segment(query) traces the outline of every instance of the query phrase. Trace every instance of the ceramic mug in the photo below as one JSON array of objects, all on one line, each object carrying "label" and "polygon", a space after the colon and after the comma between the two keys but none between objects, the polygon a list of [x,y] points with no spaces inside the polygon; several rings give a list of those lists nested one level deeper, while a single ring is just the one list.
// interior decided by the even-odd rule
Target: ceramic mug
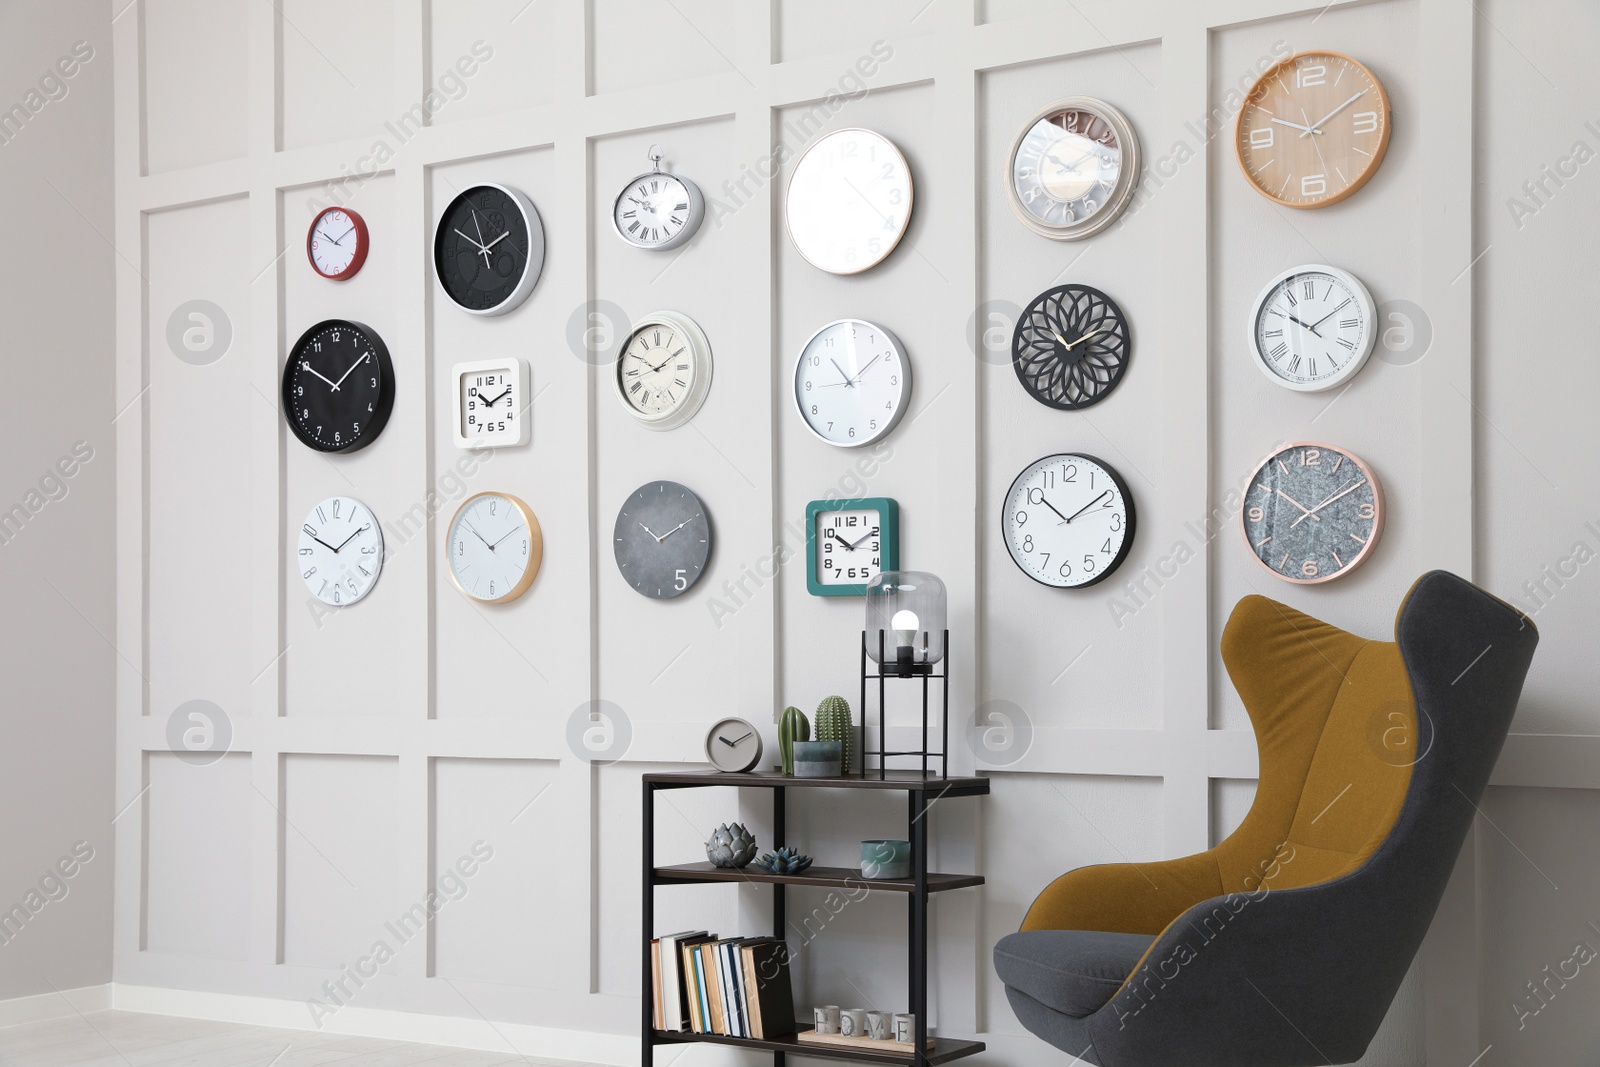
[{"label": "ceramic mug", "polygon": [[866,1036],[873,1040],[887,1041],[892,1039],[892,1013],[874,1010],[867,1013],[867,1029]]},{"label": "ceramic mug", "polygon": [[814,1007],[814,1031],[818,1034],[838,1034],[840,1027],[840,1009],[838,1005],[827,1005]]},{"label": "ceramic mug", "polygon": [[867,1014],[865,1009],[857,1008],[843,1009],[840,1014],[840,1025],[839,1034],[846,1037],[862,1037],[866,1035]]},{"label": "ceramic mug", "polygon": [[914,1014],[908,1013],[896,1013],[893,1017],[893,1029],[895,1041],[908,1044],[914,1043],[916,1034],[916,1018]]},{"label": "ceramic mug", "polygon": [[892,839],[862,840],[860,852],[862,876],[868,879],[905,879],[911,876],[911,853],[909,841]]}]

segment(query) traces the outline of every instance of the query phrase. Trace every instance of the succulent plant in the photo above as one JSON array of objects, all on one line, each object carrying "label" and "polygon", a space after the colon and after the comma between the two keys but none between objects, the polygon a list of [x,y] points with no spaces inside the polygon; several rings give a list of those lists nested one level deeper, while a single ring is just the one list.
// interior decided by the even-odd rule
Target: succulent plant
[{"label": "succulent plant", "polygon": [[797,850],[781,846],[773,853],[769,853],[756,860],[754,865],[770,874],[787,875],[801,874],[814,863],[811,857],[799,854]]},{"label": "succulent plant", "polygon": [[707,857],[714,866],[725,868],[742,868],[751,862],[758,852],[754,838],[742,823],[722,824],[706,842]]},{"label": "succulent plant", "polygon": [[795,741],[810,741],[810,722],[804,713],[794,706],[784,708],[779,720],[779,744],[782,772],[786,775],[794,775],[794,760],[793,747]]},{"label": "succulent plant", "polygon": [[855,749],[853,719],[851,709],[844,697],[830,696],[823,699],[817,708],[814,718],[816,740],[841,741],[841,773],[848,775],[855,772]]}]

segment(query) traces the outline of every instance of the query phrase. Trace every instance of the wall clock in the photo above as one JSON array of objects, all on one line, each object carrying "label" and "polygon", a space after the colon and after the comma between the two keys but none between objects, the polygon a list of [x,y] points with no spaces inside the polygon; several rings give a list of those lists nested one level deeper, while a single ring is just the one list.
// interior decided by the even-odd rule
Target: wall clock
[{"label": "wall clock", "polygon": [[1271,280],[1255,299],[1249,324],[1250,342],[1257,366],[1273,381],[1292,390],[1310,392],[1331,389],[1352,377],[1364,365],[1374,348],[1376,315],[1374,301],[1365,286],[1349,272],[1333,267],[1313,264],[1289,269]]},{"label": "wall clock", "polygon": [[533,512],[521,499],[506,493],[482,492],[465,499],[453,517],[446,545],[450,575],[458,590],[471,600],[483,603],[504,603],[517,599],[530,587],[542,563],[542,531]]},{"label": "wall clock", "polygon": [[369,247],[369,233],[365,222],[357,212],[346,208],[328,208],[317,215],[312,222],[307,234],[307,256],[314,270],[323,277],[335,280],[348,280],[359,271],[367,258]]},{"label": "wall clock", "polygon": [[639,487],[621,506],[614,527],[614,554],[621,575],[636,591],[649,598],[663,600],[677,597],[693,586],[703,574],[713,545],[709,518],[695,494],[682,485],[668,481],[654,481]]},{"label": "wall clock", "polygon": [[1016,216],[1032,231],[1055,240],[1081,240],[1103,230],[1118,218],[1129,204],[1140,175],[1139,142],[1131,124],[1119,110],[1103,100],[1080,96],[1059,100],[1040,110],[1017,134],[1008,157],[1007,191]]},{"label": "wall clock", "polygon": [[1317,50],[1294,54],[1268,70],[1255,82],[1236,121],[1236,152],[1246,178],[1258,192],[1277,203],[1294,208],[1317,208],[1340,202],[1360,188],[1378,171],[1391,135],[1391,111],[1385,89],[1369,69],[1356,60],[1336,52]]},{"label": "wall clock", "polygon": [[436,275],[446,295],[467,313],[488,316],[504,314],[514,309],[530,295],[541,274],[545,251],[545,237],[540,217],[531,200],[522,192],[501,184],[483,183],[464,190],[451,201],[440,218],[434,238],[434,263]]},{"label": "wall clock", "polygon": [[807,560],[807,589],[813,596],[864,596],[868,582],[880,572],[899,570],[898,542],[899,538],[897,501],[886,498],[816,500],[808,504],[806,514]]},{"label": "wall clock", "polygon": [[797,361],[794,378],[794,398],[800,415],[810,431],[825,442],[844,447],[860,447],[882,438],[898,423],[908,405],[911,387],[911,365],[896,337],[881,326],[859,319],[841,319],[823,326],[806,342]]},{"label": "wall clock", "polygon": [[303,444],[319,452],[346,453],[365,447],[379,436],[387,422],[394,402],[394,373],[388,350],[374,330],[358,322],[334,319],[320,322],[308,329],[290,350],[281,382],[281,397],[288,427]]},{"label": "wall clock", "polygon": [[832,132],[818,139],[797,162],[787,190],[785,213],[789,235],[800,255],[814,266],[834,274],[857,274],[877,265],[893,251],[906,232],[911,215],[914,187],[908,163],[894,143],[874,131],[854,128]]},{"label": "wall clock", "polygon": [[526,444],[531,436],[531,397],[527,362],[515,356],[457,364],[452,368],[455,442],[458,447],[475,449]]},{"label": "wall clock", "polygon": [[384,544],[381,528],[368,507],[352,497],[332,497],[319,503],[308,512],[301,527],[296,565],[311,595],[327,605],[346,606],[363,599],[376,583],[384,563]]},{"label": "wall clock", "polygon": [[1003,537],[1014,563],[1027,575],[1042,584],[1060,588],[1083,588],[1105,580],[1122,564],[1132,546],[1136,515],[1133,499],[1120,475],[1105,462],[1085,454],[1063,453],[1040,458],[1019,473],[1006,495],[1002,520]]},{"label": "wall clock", "polygon": [[1382,487],[1369,467],[1352,453],[1321,443],[1302,442],[1285,446],[1262,462],[1252,477],[1241,514],[1242,533],[1258,563],[1279,578],[1299,584],[1318,584],[1348,573],[1367,559],[1381,534],[1384,516]]},{"label": "wall clock", "polygon": [[717,770],[725,772],[740,773],[753,770],[759,764],[763,750],[763,742],[760,734],[752,724],[740,718],[730,717],[717,722],[708,732],[705,744],[707,758]]},{"label": "wall clock", "polygon": [[1128,323],[1120,307],[1106,293],[1088,286],[1070,284],[1053,287],[1036,297],[1018,318],[1013,334],[1012,361],[1017,377],[1028,394],[1046,406],[1068,410],[1085,408],[1106,398],[1122,380],[1131,356],[1131,336]]},{"label": "wall clock", "polygon": [[693,320],[675,312],[663,311],[644,316],[635,324],[614,365],[613,380],[617,395],[627,410],[644,426],[659,430],[672,429],[688,421],[699,410],[709,392],[713,369],[711,349],[704,333]]},{"label": "wall clock", "polygon": [[678,246],[689,240],[700,226],[704,215],[703,197],[697,185],[685,177],[664,173],[660,165],[663,156],[658,146],[651,146],[648,156],[653,169],[632,179],[615,198],[612,214],[614,229],[623,240],[636,247],[653,250],[667,250]]}]

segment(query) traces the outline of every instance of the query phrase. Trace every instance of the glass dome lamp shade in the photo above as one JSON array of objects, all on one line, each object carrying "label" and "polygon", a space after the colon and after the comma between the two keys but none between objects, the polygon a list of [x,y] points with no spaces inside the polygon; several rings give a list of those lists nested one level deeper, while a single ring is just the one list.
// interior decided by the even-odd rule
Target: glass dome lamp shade
[{"label": "glass dome lamp shade", "polygon": [[944,583],[932,573],[911,571],[881,572],[868,583],[866,591],[866,643],[868,654],[889,672],[901,674],[926,673],[944,657],[947,622],[947,598]]}]

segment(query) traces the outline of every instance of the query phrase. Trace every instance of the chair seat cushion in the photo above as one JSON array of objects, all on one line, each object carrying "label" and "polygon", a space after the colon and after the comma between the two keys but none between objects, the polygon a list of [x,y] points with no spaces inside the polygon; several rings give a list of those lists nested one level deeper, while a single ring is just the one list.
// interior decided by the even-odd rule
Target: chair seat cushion
[{"label": "chair seat cushion", "polygon": [[1074,930],[1035,930],[1011,934],[1000,940],[994,950],[994,968],[1004,983],[1051,1009],[1076,1018],[1089,1016],[1106,1004],[1145,954],[1154,939],[1148,935]]}]

